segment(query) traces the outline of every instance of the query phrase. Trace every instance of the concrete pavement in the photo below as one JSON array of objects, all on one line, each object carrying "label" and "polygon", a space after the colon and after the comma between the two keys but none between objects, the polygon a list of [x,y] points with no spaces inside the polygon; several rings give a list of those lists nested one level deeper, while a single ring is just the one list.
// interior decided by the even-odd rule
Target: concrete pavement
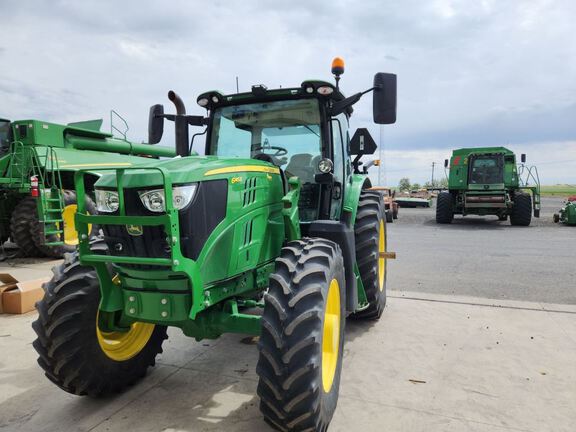
[{"label": "concrete pavement", "polygon": [[[576,306],[496,300],[393,291],[382,319],[376,323],[348,322],[340,400],[330,431],[362,430],[366,432],[389,431],[574,431],[576,409]],[[173,328],[157,365],[141,383],[115,398],[95,400],[68,395],[47,380],[35,362],[36,355],[31,345],[35,335],[30,326],[36,313],[20,316],[0,315],[0,431],[7,431],[195,431],[269,431],[259,414],[255,370],[257,350],[252,339],[228,334],[217,341],[194,342]]]}]

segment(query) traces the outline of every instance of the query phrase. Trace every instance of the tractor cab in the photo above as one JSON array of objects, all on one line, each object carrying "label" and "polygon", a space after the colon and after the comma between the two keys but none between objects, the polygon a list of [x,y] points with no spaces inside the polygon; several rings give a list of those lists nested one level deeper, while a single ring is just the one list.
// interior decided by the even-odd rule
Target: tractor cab
[{"label": "tractor cab", "polygon": [[305,231],[309,222],[320,219],[339,220],[345,197],[345,187],[353,174],[359,174],[360,156],[374,153],[376,146],[367,129],[355,134],[352,141],[348,132],[349,118],[353,110],[352,106],[366,93],[373,92],[373,121],[378,124],[393,124],[396,119],[396,75],[377,72],[374,78],[374,87],[346,98],[337,86],[345,67],[340,59],[336,59],[332,69],[337,84],[316,80],[303,81],[299,87],[270,89],[263,85],[253,85],[250,92],[225,95],[217,91],[208,91],[197,97],[198,105],[207,110],[207,117],[187,115],[182,100],[172,91],[168,97],[176,104],[177,115],[165,115],[161,104],[151,107],[149,127],[149,143],[159,142],[163,129],[162,122],[164,118],[175,122],[177,154],[187,157],[191,152],[188,135],[188,125],[206,126],[206,144],[204,152],[206,156],[215,156],[222,159],[247,159],[263,161],[279,169],[285,194],[289,191],[289,179],[296,177],[300,184],[298,208],[300,220]]}]

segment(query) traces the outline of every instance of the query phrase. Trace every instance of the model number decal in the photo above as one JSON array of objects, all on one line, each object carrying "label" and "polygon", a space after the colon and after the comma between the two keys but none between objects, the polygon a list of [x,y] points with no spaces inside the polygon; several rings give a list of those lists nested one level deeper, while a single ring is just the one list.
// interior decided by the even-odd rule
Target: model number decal
[{"label": "model number decal", "polygon": [[242,182],[242,177],[232,177],[231,180],[231,184],[239,183]]}]

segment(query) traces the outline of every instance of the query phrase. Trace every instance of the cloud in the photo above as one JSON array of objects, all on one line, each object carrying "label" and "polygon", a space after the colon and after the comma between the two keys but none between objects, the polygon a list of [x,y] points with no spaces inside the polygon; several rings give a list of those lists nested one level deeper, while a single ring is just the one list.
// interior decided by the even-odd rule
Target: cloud
[{"label": "cloud", "polygon": [[[1,115],[13,118],[41,118],[61,122],[106,116],[111,107],[122,113],[130,123],[130,139],[145,140],[148,107],[154,103],[166,103],[167,90],[176,89],[187,102],[189,111],[200,113],[195,104],[197,94],[209,89],[219,89],[226,93],[235,91],[235,76],[239,76],[241,91],[261,82],[271,87],[299,85],[305,78],[331,79],[328,67],[333,56],[341,55],[348,66],[341,85],[348,94],[368,88],[376,71],[398,73],[398,123],[384,128],[385,149],[407,152],[448,151],[455,146],[572,142],[576,136],[576,46],[573,42],[573,24],[576,19],[576,3],[570,0],[494,1],[438,0],[427,2],[408,0],[401,3],[388,0],[313,2],[302,0],[283,2],[248,0],[241,2],[160,1],[88,2],[61,0],[52,2],[4,0],[0,56],[0,97],[3,102]],[[371,123],[371,104],[368,96],[356,106],[352,127],[370,126],[373,135],[380,136],[380,129]]]}]

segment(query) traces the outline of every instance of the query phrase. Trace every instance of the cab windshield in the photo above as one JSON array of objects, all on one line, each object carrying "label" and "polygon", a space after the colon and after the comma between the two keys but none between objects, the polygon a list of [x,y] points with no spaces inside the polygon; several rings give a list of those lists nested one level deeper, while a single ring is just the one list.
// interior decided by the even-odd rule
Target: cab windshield
[{"label": "cab windshield", "polygon": [[10,147],[10,122],[6,120],[0,120],[0,156],[2,156],[8,152]]},{"label": "cab windshield", "polygon": [[481,156],[476,156],[472,159],[470,177],[470,184],[497,184],[504,183],[503,174],[503,159],[502,155],[479,155]]},{"label": "cab windshield", "polygon": [[303,184],[314,182],[314,176],[318,162],[321,158],[321,139],[319,102],[315,99],[302,99],[255,103],[224,107],[216,110],[213,117],[211,138],[208,148],[208,154],[224,157],[253,158],[268,161],[282,168],[286,173],[287,177],[298,176]]}]

